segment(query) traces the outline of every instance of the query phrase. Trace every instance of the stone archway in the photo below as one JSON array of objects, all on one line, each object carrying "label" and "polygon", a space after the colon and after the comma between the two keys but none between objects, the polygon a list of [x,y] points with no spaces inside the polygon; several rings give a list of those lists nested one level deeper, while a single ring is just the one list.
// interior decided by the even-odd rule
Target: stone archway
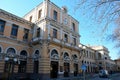
[{"label": "stone archway", "polygon": [[34,66],[33,70],[34,68],[34,73],[38,73],[39,71],[39,56],[40,54],[39,50],[36,50],[33,56],[34,60]]},{"label": "stone archway", "polygon": [[20,62],[19,60],[20,63],[18,69],[18,73],[25,73],[26,72],[27,60],[27,52],[24,50],[23,49],[20,53]]},{"label": "stone archway", "polygon": [[77,55],[73,54],[75,55],[72,55],[73,60],[74,64],[73,63],[74,71],[74,76],[77,76],[78,72],[78,59]]},{"label": "stone archway", "polygon": [[52,78],[57,78],[58,76],[58,68],[59,64],[58,60],[59,58],[57,50],[53,49],[55,50],[52,50],[50,56],[51,60],[50,67],[51,67],[50,76]]},{"label": "stone archway", "polygon": [[8,57],[6,57],[5,65],[4,70],[4,72],[11,73],[13,73],[14,69],[14,64],[13,66],[14,62],[14,59],[9,58],[12,57],[14,57],[16,53],[15,49],[13,48],[8,48],[6,52],[6,53]]},{"label": "stone archway", "polygon": [[69,61],[70,61],[69,55],[66,51],[63,56],[64,62],[64,77],[69,77],[70,69],[70,65]]}]

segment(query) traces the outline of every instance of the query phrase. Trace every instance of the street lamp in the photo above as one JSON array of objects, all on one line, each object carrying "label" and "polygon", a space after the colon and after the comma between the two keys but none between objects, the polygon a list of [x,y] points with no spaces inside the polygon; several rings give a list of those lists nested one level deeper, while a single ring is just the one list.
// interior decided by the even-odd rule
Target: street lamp
[{"label": "street lamp", "polygon": [[6,77],[4,78],[8,78],[6,79],[11,80],[12,74],[13,74],[14,66],[17,62],[18,61],[17,57],[18,59],[17,55],[6,53],[1,53],[0,57],[1,56],[4,57],[5,64],[5,68],[4,71],[5,69],[5,74],[8,74],[4,76]]},{"label": "street lamp", "polygon": [[81,67],[81,68],[83,72],[83,80],[85,80],[85,75],[86,77],[85,73],[86,69],[87,69],[86,64],[84,60],[85,55],[86,53],[85,54],[86,46],[81,44],[82,45],[78,45],[82,48],[82,53],[81,57],[83,60]]}]

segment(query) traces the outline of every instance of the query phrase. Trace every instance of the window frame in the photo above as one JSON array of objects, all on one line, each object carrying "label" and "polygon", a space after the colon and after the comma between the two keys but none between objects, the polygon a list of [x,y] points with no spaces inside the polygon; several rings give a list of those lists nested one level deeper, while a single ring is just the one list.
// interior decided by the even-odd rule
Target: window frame
[{"label": "window frame", "polygon": [[75,23],[73,21],[72,26],[72,30],[75,31],[76,31]]},{"label": "window frame", "polygon": [[64,34],[64,41],[67,42],[68,42],[68,35],[66,34]]},{"label": "window frame", "polygon": [[[27,69],[27,59],[22,59],[21,58],[20,63],[18,67],[18,73],[26,73]],[[27,58],[27,52],[24,50],[23,49],[20,53],[21,56],[26,56]]]},{"label": "window frame", "polygon": [[28,41],[29,35],[29,29],[24,28],[24,30],[23,41]]},{"label": "window frame", "polygon": [[41,8],[38,12],[38,19],[40,19],[42,14],[42,10]]},{"label": "window frame", "polygon": [[32,22],[33,16],[30,16],[29,19],[30,22]]},{"label": "window frame", "polygon": [[53,38],[57,38],[57,29],[53,28]]},{"label": "window frame", "polygon": [[58,13],[55,9],[53,12],[53,18],[56,22],[57,21],[58,15]]},{"label": "window frame", "polygon": [[6,21],[0,19],[0,34],[2,34],[3,35],[5,27]]},{"label": "window frame", "polygon": [[[36,57],[38,57],[40,53],[39,50],[36,50],[34,54],[35,58],[34,59],[34,66],[33,71],[34,73],[38,73],[39,71],[39,59]],[[37,59],[36,60],[36,58],[37,58]]]},{"label": "window frame", "polygon": [[12,24],[11,36],[12,38],[16,38],[18,34],[18,30],[19,26],[15,24]]},{"label": "window frame", "polygon": [[37,30],[36,37],[40,37],[41,35],[41,29],[39,27]]},{"label": "window frame", "polygon": [[77,44],[76,39],[77,38],[73,38],[73,42],[75,46]]}]

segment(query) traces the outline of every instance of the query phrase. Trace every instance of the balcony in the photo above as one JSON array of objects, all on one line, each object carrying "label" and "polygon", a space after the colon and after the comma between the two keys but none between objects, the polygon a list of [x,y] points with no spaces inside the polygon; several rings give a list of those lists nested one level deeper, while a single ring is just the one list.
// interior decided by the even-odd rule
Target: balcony
[{"label": "balcony", "polygon": [[71,43],[65,42],[62,38],[61,40],[59,39],[48,36],[48,38],[46,39],[41,38],[43,37],[36,37],[31,40],[32,45],[33,44],[37,44],[41,42],[41,45],[44,41],[47,42],[57,44],[59,46],[68,47],[69,48],[73,48],[79,50],[79,47],[78,46]]},{"label": "balcony", "polygon": [[60,43],[61,41],[59,39],[55,38],[53,38],[53,41],[56,43]]},{"label": "balcony", "polygon": [[32,39],[32,42],[36,42],[42,39],[41,37],[36,37]]},{"label": "balcony", "polygon": [[54,43],[58,45],[62,45],[63,47],[67,47],[77,49],[79,50],[79,47],[78,46],[71,43],[65,42],[62,38],[61,40],[56,38],[49,38],[50,42]]}]

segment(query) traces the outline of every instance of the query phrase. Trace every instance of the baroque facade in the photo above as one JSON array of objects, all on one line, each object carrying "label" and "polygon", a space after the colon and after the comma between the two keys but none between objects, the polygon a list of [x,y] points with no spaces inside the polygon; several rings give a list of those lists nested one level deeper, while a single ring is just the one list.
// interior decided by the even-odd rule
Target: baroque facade
[{"label": "baroque facade", "polygon": [[114,69],[118,72],[120,72],[120,58],[115,60],[114,60],[116,64],[115,65],[116,69]]},{"label": "baroque facade", "polygon": [[[39,79],[42,80],[48,80],[52,78],[58,78],[75,76],[75,77],[80,75],[78,75],[80,72],[81,68],[80,66],[84,64],[88,67],[87,68],[86,72],[95,72],[101,68],[110,69],[108,65],[110,59],[107,48],[103,47],[103,46],[99,48],[95,47],[88,46],[82,45],[79,43],[80,39],[79,28],[79,22],[70,15],[67,12],[67,8],[65,7],[60,8],[50,1],[49,0],[45,0],[35,8],[33,9],[22,18],[0,9],[0,61],[0,78],[5,77],[3,76],[8,77],[10,78],[11,76],[19,79],[28,77],[35,80]],[[110,64],[114,64],[114,62],[112,63]],[[104,63],[102,62],[105,61]]]}]

